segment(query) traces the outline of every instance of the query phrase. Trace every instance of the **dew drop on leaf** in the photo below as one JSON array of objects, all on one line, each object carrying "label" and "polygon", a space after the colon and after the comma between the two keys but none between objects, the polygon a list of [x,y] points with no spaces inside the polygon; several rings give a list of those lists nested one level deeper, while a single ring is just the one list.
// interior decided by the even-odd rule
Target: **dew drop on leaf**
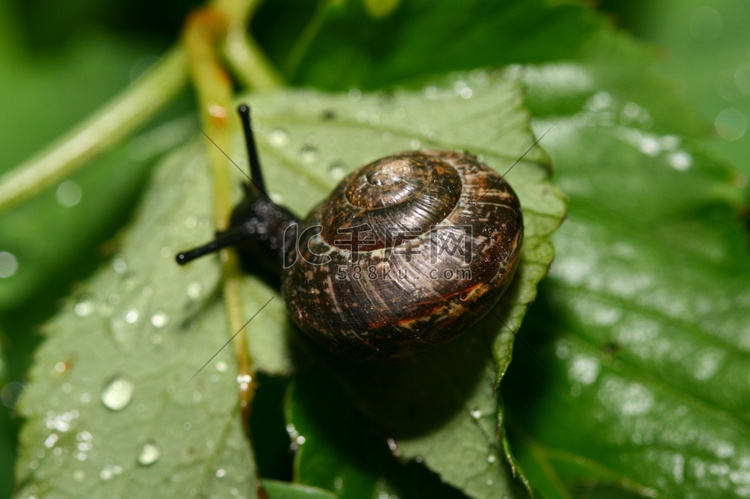
[{"label": "dew drop on leaf", "polygon": [[118,258],[113,261],[113,268],[116,273],[121,274],[125,273],[127,270],[127,264],[124,259],[120,258]]},{"label": "dew drop on leaf", "polygon": [[226,475],[226,471],[223,469],[219,469],[215,472],[215,476],[218,478],[222,478]]},{"label": "dew drop on leaf", "polygon": [[343,177],[345,171],[343,163],[339,161],[335,161],[330,164],[328,170],[329,174],[332,178],[337,180]]},{"label": "dew drop on leaf", "polygon": [[161,451],[154,441],[149,441],[143,446],[137,460],[138,464],[142,466],[149,466],[154,464],[160,459],[161,455]]},{"label": "dew drop on leaf", "polygon": [[388,438],[387,440],[387,444],[392,454],[397,457],[401,455],[401,452],[397,444],[393,438]]},{"label": "dew drop on leaf", "polygon": [[319,154],[317,148],[309,144],[304,146],[300,150],[300,157],[302,162],[309,164],[316,162],[318,160]]},{"label": "dew drop on leaf", "polygon": [[73,309],[76,316],[81,317],[85,317],[91,314],[94,310],[94,302],[91,296],[87,295],[83,295],[79,297],[79,298]]},{"label": "dew drop on leaf", "polygon": [[166,313],[161,311],[154,313],[151,317],[151,324],[157,328],[161,328],[165,327],[168,323],[169,319]]},{"label": "dew drop on leaf", "polygon": [[111,468],[107,466],[100,471],[99,476],[102,481],[109,481],[114,475]]},{"label": "dew drop on leaf", "polygon": [[125,319],[127,323],[131,324],[135,323],[138,319],[139,318],[139,314],[138,310],[134,309],[130,309],[126,314]]},{"label": "dew drop on leaf", "polygon": [[68,180],[61,183],[56,190],[56,199],[59,204],[64,207],[72,207],[78,204],[82,197],[82,190],[79,184],[76,182]]},{"label": "dew drop on leaf", "polygon": [[17,272],[19,265],[18,261],[15,255],[11,253],[3,250],[0,254],[0,278],[8,278],[13,276]]},{"label": "dew drop on leaf", "polygon": [[281,128],[274,128],[270,133],[268,139],[270,144],[276,148],[280,148],[284,147],[288,145],[290,141],[289,135],[287,131]]},{"label": "dew drop on leaf", "polygon": [[202,289],[201,285],[198,283],[189,283],[186,290],[188,298],[196,302],[201,297]]},{"label": "dew drop on leaf", "polygon": [[677,151],[668,155],[667,160],[670,165],[676,170],[680,171],[684,171],[688,169],[692,164],[692,157],[689,153],[682,151]]},{"label": "dew drop on leaf", "polygon": [[55,445],[59,438],[59,437],[56,433],[52,433],[45,439],[44,446],[47,448],[51,448]]},{"label": "dew drop on leaf", "polygon": [[125,409],[132,400],[134,391],[134,383],[126,377],[122,376],[116,376],[107,383],[101,395],[101,400],[104,406],[113,411],[119,411]]},{"label": "dew drop on leaf", "polygon": [[355,88],[351,88],[348,93],[348,97],[351,102],[357,102],[361,99],[362,95],[362,93],[359,89]]}]

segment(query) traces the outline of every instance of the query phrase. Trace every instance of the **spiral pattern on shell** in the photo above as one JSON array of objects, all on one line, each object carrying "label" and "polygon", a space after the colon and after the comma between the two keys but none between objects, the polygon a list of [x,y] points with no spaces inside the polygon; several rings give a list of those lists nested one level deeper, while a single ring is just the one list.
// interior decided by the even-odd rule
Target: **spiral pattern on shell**
[{"label": "spiral pattern on shell", "polygon": [[287,254],[286,269],[282,274],[282,290],[292,318],[308,336],[331,351],[346,351],[352,357],[360,360],[405,357],[453,340],[491,310],[511,280],[519,259],[523,230],[521,207],[516,195],[499,174],[469,154],[434,150],[405,152],[370,163],[344,178],[328,198],[311,213],[299,228],[296,247]]}]

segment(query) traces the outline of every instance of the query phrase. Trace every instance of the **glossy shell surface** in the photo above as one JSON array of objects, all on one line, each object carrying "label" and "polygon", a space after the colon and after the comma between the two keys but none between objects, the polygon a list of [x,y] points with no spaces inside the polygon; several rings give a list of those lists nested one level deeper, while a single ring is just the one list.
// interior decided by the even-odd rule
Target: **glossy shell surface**
[{"label": "glossy shell surface", "polygon": [[450,341],[463,333],[494,306],[511,280],[519,259],[523,233],[521,206],[515,193],[500,175],[471,155],[444,151],[412,151],[387,157],[364,166],[343,179],[328,198],[311,213],[298,230],[295,247],[287,254],[286,269],[282,274],[282,290],[292,318],[307,335],[330,351],[361,360],[407,357]]}]

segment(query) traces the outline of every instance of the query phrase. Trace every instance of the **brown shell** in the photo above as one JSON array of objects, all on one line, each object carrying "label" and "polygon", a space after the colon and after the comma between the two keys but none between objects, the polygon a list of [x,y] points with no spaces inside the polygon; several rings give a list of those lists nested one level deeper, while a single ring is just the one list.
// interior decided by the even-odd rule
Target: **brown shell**
[{"label": "brown shell", "polygon": [[307,217],[297,238],[297,249],[289,252],[282,278],[282,290],[292,318],[309,337],[330,351],[362,360],[409,356],[455,339],[486,314],[496,303],[511,280],[519,259],[523,230],[521,207],[517,196],[499,174],[470,155],[444,151],[411,151],[391,156],[366,165],[343,179],[328,199]]}]

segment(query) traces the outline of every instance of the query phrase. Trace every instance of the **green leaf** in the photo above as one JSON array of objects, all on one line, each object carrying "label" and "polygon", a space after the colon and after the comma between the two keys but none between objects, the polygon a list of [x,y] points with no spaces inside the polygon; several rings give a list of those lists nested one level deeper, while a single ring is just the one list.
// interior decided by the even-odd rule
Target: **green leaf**
[{"label": "green leaf", "polygon": [[736,211],[748,191],[737,186],[738,175],[726,166],[711,159],[691,137],[699,136],[693,120],[675,121],[681,113],[667,93],[660,102],[661,83],[649,72],[636,70],[644,60],[630,42],[603,31],[580,60],[528,69],[529,102],[538,120],[536,130],[544,130],[552,120],[558,124],[544,142],[553,159],[561,188],[570,196],[567,223],[554,237],[557,259],[520,337],[533,344],[538,358],[520,349],[503,383],[512,447],[533,484],[546,498],[578,496],[591,483],[607,484],[651,497],[735,497],[747,494],[750,456],[747,419],[749,358],[747,346],[750,290],[750,259]]},{"label": "green leaf", "polygon": [[[467,78],[456,76],[444,87],[428,87],[424,95],[399,92],[378,97],[350,93],[350,99],[308,93],[306,107],[296,101],[259,101],[256,114],[272,144],[275,138],[285,137],[275,154],[264,154],[270,159],[272,175],[302,158],[310,163],[298,173],[312,177],[304,186],[329,182],[369,159],[411,147],[459,148],[481,154],[485,161],[503,173],[523,157],[508,175],[524,207],[525,238],[521,267],[503,305],[469,335],[475,337],[462,349],[453,345],[439,353],[410,362],[373,368],[343,365],[338,375],[348,386],[351,396],[391,436],[405,458],[421,458],[427,467],[439,473],[443,479],[474,497],[489,497],[514,491],[503,461],[503,443],[497,436],[498,407],[492,388],[510,360],[512,338],[529,303],[534,299],[536,283],[545,273],[553,254],[547,238],[560,222],[565,211],[558,191],[548,184],[544,156],[527,130],[528,116],[521,106],[521,91],[514,79],[476,72]],[[501,334],[494,350],[501,365],[498,374],[490,355],[492,343],[499,330]],[[331,144],[311,156],[310,144]],[[445,397],[444,383],[461,386]],[[304,192],[292,198],[311,206]],[[424,416],[404,419],[403,414],[416,412]],[[327,129],[336,130],[335,137],[326,137]],[[277,188],[269,181],[272,196]],[[455,365],[455,370],[446,370],[445,365]],[[275,117],[266,118],[269,108]],[[472,90],[469,99],[463,89]],[[375,125],[356,125],[367,121]]]},{"label": "green leaf", "polygon": [[750,67],[746,50],[748,37],[746,27],[750,19],[750,5],[741,0],[708,1],[704,0],[672,0],[650,3],[647,10],[648,16],[635,16],[633,28],[639,36],[660,47],[664,47],[666,54],[658,66],[659,70],[677,81],[679,92],[689,99],[706,123],[713,126],[713,133],[706,139],[706,147],[728,157],[746,176],[750,176],[750,169],[746,161],[750,138],[747,134],[750,104]]},{"label": "green leaf", "polygon": [[[54,299],[64,294],[60,287],[92,270],[91,262],[101,258],[96,248],[123,223],[142,187],[155,155],[183,140],[194,129],[184,121],[135,139],[100,159],[81,172],[42,193],[34,200],[2,215],[0,219],[0,250],[12,253],[18,261],[17,271],[11,276],[0,280],[0,312],[11,310],[44,293]],[[0,173],[4,173],[32,155],[140,75],[153,59],[154,46],[144,43],[111,38],[102,34],[81,34],[50,57],[34,57],[20,47],[19,34],[0,38],[0,50],[9,52],[0,65],[0,92],[5,98],[4,112],[0,116],[0,131],[5,139]]]},{"label": "green leaf", "polygon": [[391,496],[404,497],[465,497],[459,491],[440,482],[438,477],[417,463],[407,463],[396,460],[377,428],[354,407],[331,373],[318,369],[309,371],[295,381],[290,391],[287,407],[287,427],[295,449],[294,479],[298,482],[323,488],[329,490],[341,499],[351,498]]},{"label": "green leaf", "polygon": [[179,269],[169,253],[177,241],[185,241],[185,224],[195,222],[193,197],[208,199],[210,183],[205,173],[202,144],[191,143],[162,164],[119,255],[97,274],[46,328],[48,338],[39,350],[30,375],[31,381],[19,404],[20,413],[28,419],[22,430],[20,455],[16,467],[19,497],[49,492],[70,496],[189,496],[200,494],[227,496],[236,488],[252,498],[255,491],[254,463],[242,430],[234,387],[235,369],[230,351],[223,352],[209,368],[197,375],[208,354],[217,349],[217,332],[226,330],[223,308],[214,297],[219,271],[207,261],[188,269]]},{"label": "green leaf", "polygon": [[335,499],[337,496],[331,492],[313,487],[273,480],[263,480],[262,485],[267,494],[269,499]]},{"label": "green leaf", "polygon": [[[413,80],[424,81],[439,73],[523,62],[553,60],[576,50],[599,23],[591,12],[568,5],[549,6],[544,0],[516,0],[500,2],[492,0],[476,0],[469,2],[434,2],[427,0],[402,1],[395,13],[381,19],[373,19],[360,1],[331,2],[321,1],[314,7],[291,1],[267,2],[254,22],[253,31],[291,83],[312,85],[323,89],[345,90],[351,87],[376,89]],[[285,18],[284,26],[279,26],[271,20]]]},{"label": "green leaf", "polygon": [[[48,339],[39,350],[30,385],[19,407],[26,418],[17,473],[26,493],[46,488],[70,491],[131,491],[150,481],[160,468],[165,475],[179,473],[179,486],[214,494],[233,486],[252,494],[254,470],[238,421],[231,351],[224,351],[202,371],[198,370],[234,331],[229,332],[220,294],[218,261],[209,257],[181,269],[173,262],[174,253],[211,238],[209,185],[204,140],[176,150],[159,168],[137,217],[110,265],[100,271],[47,327]],[[322,199],[345,173],[380,156],[415,147],[463,148],[482,155],[485,161],[504,172],[530,149],[509,177],[527,211],[525,222],[528,246],[531,251],[543,243],[562,218],[565,209],[556,190],[547,183],[548,168],[528,129],[528,114],[522,109],[519,80],[502,74],[477,72],[452,79],[447,86],[434,86],[421,93],[327,95],[313,92],[278,92],[251,96],[261,153],[272,197],[302,214]],[[244,310],[249,317],[272,297],[276,297],[250,325],[247,332],[258,369],[273,374],[288,374],[302,359],[292,350],[298,340],[277,291],[252,276],[243,285]],[[490,341],[503,324],[488,322],[479,329],[487,342],[477,351],[483,360],[477,367],[488,376],[476,384],[478,396],[488,402],[483,430],[473,433],[477,443],[498,450],[495,401],[491,400],[494,375],[490,354]],[[111,411],[105,398],[109,385],[120,378],[133,386],[133,401],[121,410]],[[453,482],[459,482],[458,474],[432,455],[446,452],[428,439],[424,461]],[[534,279],[521,279],[512,300],[514,317],[519,318],[533,293]],[[147,467],[137,465],[142,446],[152,443],[163,450],[159,462]],[[89,437],[96,452],[79,457],[77,447]],[[493,477],[507,474],[500,460],[491,464]],[[462,412],[462,425],[473,425],[470,411]],[[235,460],[233,466],[216,463],[230,454]],[[482,468],[488,468],[486,452],[482,450]],[[463,88],[472,88],[471,99],[467,99]],[[529,264],[524,252],[522,268]],[[417,444],[410,453],[422,452]],[[455,128],[456,119],[465,125]]]}]

